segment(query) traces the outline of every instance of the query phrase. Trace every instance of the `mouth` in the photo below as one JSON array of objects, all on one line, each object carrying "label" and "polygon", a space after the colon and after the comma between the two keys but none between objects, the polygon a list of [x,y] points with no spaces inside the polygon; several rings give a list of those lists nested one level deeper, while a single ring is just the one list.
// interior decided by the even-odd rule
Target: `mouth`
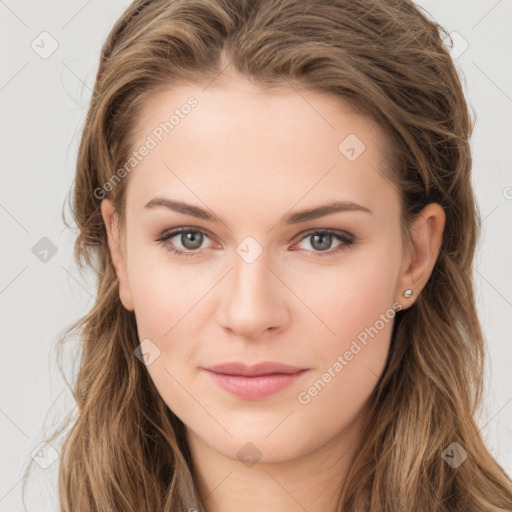
[{"label": "mouth", "polygon": [[265,362],[252,366],[248,366],[243,363],[230,363],[204,368],[204,370],[220,388],[242,398],[255,400],[264,398],[274,394],[292,385],[303,375],[309,370],[305,368],[301,368],[274,362]]},{"label": "mouth", "polygon": [[240,362],[230,362],[207,367],[205,369],[213,372],[227,375],[246,376],[257,376],[277,374],[291,374],[296,373],[304,369],[286,364],[272,361],[266,361],[251,365]]}]

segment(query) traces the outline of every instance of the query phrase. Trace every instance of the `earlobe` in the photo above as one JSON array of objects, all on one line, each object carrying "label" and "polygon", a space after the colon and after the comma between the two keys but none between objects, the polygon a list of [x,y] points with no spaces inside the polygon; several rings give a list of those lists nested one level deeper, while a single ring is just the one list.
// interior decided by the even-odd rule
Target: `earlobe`
[{"label": "earlobe", "polygon": [[119,294],[121,302],[126,309],[130,311],[134,310],[132,298],[128,280],[127,269],[125,258],[122,253],[121,244],[121,234],[119,228],[119,217],[111,201],[107,199],[103,199],[101,203],[101,210],[102,216],[106,229],[109,249],[113,266],[119,283]]},{"label": "earlobe", "polygon": [[404,305],[404,309],[411,306],[430,278],[441,249],[446,216],[442,206],[436,203],[431,203],[420,212],[411,227],[411,235],[413,242],[413,246],[406,260],[405,266],[399,281],[399,302]]}]

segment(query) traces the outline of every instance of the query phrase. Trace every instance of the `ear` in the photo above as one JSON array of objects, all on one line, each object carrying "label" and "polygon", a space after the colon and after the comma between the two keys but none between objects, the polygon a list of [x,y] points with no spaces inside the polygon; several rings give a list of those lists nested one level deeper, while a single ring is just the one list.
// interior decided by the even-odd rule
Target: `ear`
[{"label": "ear", "polygon": [[[436,203],[431,203],[420,212],[411,227],[411,236],[413,240],[413,246],[405,256],[396,290],[396,300],[406,309],[412,305],[428,281],[438,257],[441,247],[446,217],[443,207]],[[409,298],[404,297],[403,292],[409,288],[413,290],[413,295]]]},{"label": "ear", "polygon": [[110,200],[104,198],[101,203],[101,213],[105,224],[108,237],[108,243],[112,261],[119,284],[119,293],[120,299],[124,307],[130,311],[134,310],[132,297],[129,285],[127,271],[126,258],[123,252],[123,246],[121,242],[121,235],[119,227],[119,216]]}]

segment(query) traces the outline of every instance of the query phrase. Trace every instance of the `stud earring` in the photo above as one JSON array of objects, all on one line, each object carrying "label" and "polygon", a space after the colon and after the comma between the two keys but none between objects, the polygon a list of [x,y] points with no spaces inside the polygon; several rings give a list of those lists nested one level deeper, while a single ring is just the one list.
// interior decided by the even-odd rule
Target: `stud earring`
[{"label": "stud earring", "polygon": [[404,291],[403,296],[407,298],[410,298],[413,294],[413,290],[411,289],[406,289],[408,290]]}]

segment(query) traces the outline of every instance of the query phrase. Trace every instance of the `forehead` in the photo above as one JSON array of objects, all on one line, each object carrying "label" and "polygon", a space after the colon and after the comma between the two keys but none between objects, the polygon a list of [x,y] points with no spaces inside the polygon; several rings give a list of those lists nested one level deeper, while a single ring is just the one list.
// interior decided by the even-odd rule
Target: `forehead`
[{"label": "forehead", "polygon": [[290,208],[300,200],[302,206],[308,206],[320,200],[348,200],[364,204],[370,202],[375,205],[398,201],[395,190],[381,174],[387,159],[388,140],[375,121],[359,115],[348,104],[333,96],[320,92],[289,87],[281,87],[270,90],[261,89],[246,81],[234,79],[204,86],[189,84],[176,85],[155,95],[146,102],[140,114],[133,150],[137,151],[144,145],[152,147],[130,172],[127,202],[135,202],[138,209],[155,195],[185,195],[189,199],[215,199],[216,205],[259,205],[268,209],[273,204]]}]

